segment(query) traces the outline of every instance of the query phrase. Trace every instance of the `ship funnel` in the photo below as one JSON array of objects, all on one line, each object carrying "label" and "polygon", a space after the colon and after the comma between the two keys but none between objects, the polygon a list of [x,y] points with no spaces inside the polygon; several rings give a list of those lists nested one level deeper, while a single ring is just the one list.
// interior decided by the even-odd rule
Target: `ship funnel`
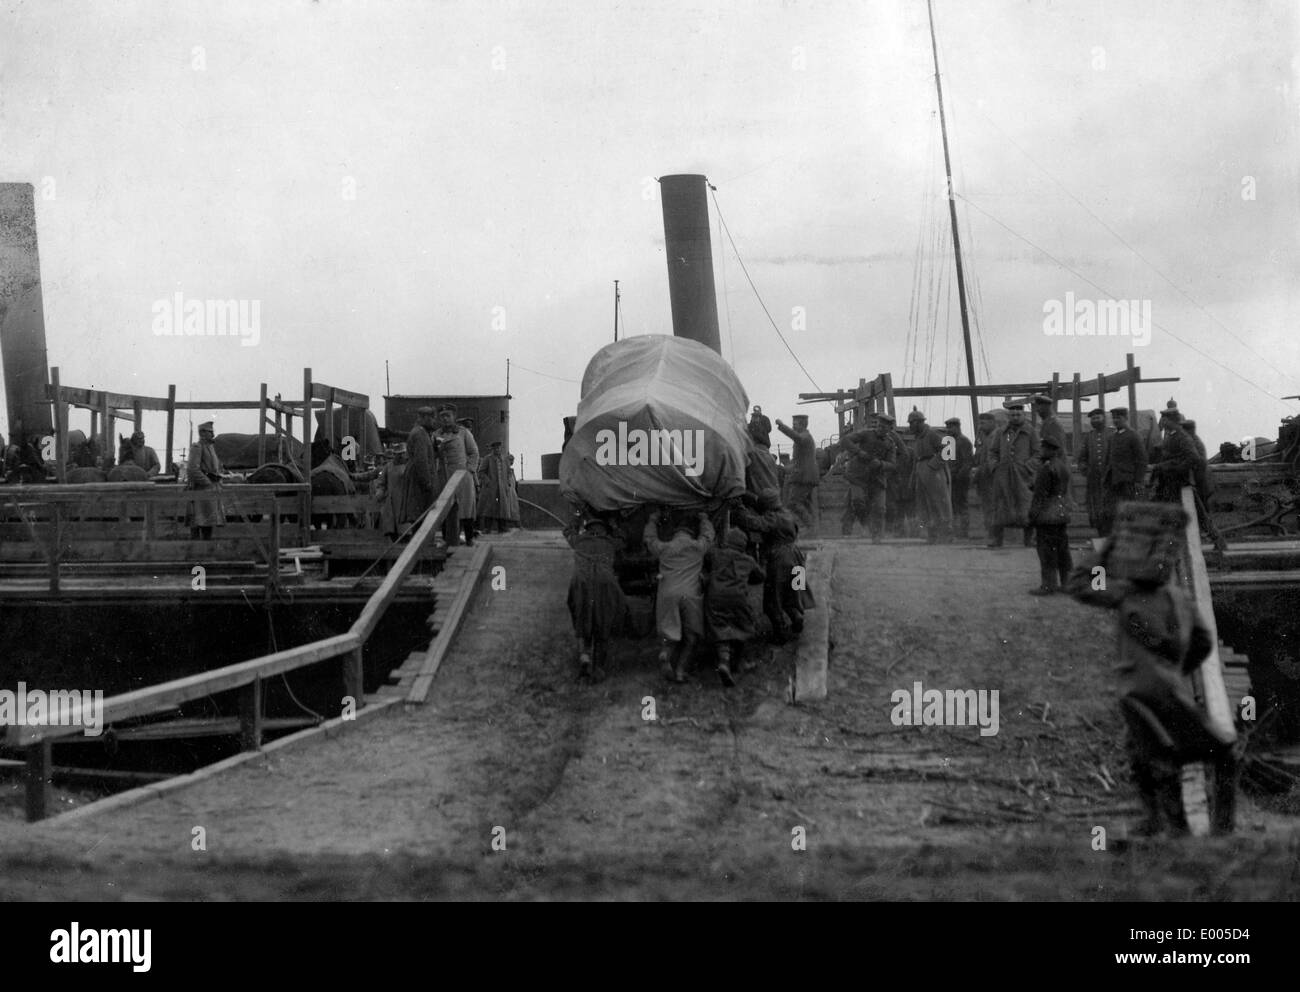
[{"label": "ship funnel", "polygon": [[3,363],[4,384],[11,441],[52,434],[51,406],[46,391],[48,372],[42,296],[37,245],[33,186],[28,183],[0,183],[0,359]]},{"label": "ship funnel", "polygon": [[695,340],[721,354],[707,202],[707,179],[702,175],[673,175],[660,177],[661,194],[674,336]]}]

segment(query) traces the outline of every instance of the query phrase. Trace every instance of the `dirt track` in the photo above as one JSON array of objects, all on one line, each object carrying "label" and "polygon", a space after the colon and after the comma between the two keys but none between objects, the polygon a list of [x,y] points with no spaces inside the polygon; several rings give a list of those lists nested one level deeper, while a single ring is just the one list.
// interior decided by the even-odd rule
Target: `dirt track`
[{"label": "dirt track", "polygon": [[[1236,837],[1161,845],[1121,843],[1136,804],[1124,765],[1110,679],[1111,617],[1065,599],[1029,597],[1037,568],[1032,550],[827,541],[836,551],[829,700],[793,707],[784,701],[794,651],[765,647],[761,669],[727,692],[706,668],[687,686],[668,686],[657,677],[652,639],[621,644],[618,671],[596,687],[576,683],[564,598],[570,557],[557,540],[549,546],[499,544],[495,563],[506,566],[507,590],[484,594],[425,707],[351,728],[337,739],[273,755],[171,796],[68,825],[0,825],[1,872],[10,898],[453,898],[1288,899],[1300,892],[1300,846],[1294,818],[1244,800]],[[917,682],[940,689],[999,689],[1000,727],[996,736],[980,736],[977,727],[896,727],[890,720],[892,692]],[[194,826],[206,828],[207,852],[190,850]],[[1096,826],[1107,830],[1107,851],[1091,848]],[[505,852],[492,849],[495,827],[504,828]],[[644,720],[645,697],[653,697],[657,720]],[[803,828],[807,850],[794,850],[795,828]]]}]

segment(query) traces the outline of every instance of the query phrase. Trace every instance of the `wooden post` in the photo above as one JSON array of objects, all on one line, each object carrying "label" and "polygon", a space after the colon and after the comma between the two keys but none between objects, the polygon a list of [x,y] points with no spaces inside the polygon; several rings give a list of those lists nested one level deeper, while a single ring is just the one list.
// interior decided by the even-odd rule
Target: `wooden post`
[{"label": "wooden post", "polygon": [[101,392],[100,397],[102,419],[101,423],[102,433],[102,453],[105,458],[111,451],[114,455],[117,451],[113,446],[112,435],[114,427],[114,420],[107,392]]},{"label": "wooden post", "polygon": [[46,740],[26,747],[26,814],[28,822],[34,822],[46,818],[53,803],[51,782],[52,770],[52,742]]},{"label": "wooden post", "polygon": [[[310,484],[312,464],[311,451],[310,424],[312,413],[312,370],[304,367],[304,403],[302,413],[303,453],[303,480]],[[311,500],[310,492],[306,492],[302,497],[303,511],[300,515],[301,546],[307,546],[310,541],[310,532],[311,522],[310,518]]]},{"label": "wooden post", "polygon": [[1128,389],[1128,399],[1130,410],[1130,423],[1137,425],[1137,420],[1136,380],[1140,377],[1140,370],[1134,366],[1134,356],[1131,352],[1126,357],[1126,367],[1129,374]]},{"label": "wooden post", "polygon": [[260,386],[258,438],[258,466],[266,464],[267,386],[264,381]]},{"label": "wooden post", "polygon": [[333,417],[333,412],[335,404],[335,388],[331,387],[327,395],[325,409],[326,434],[330,444],[331,452],[336,451],[336,442]]},{"label": "wooden post", "polygon": [[[175,416],[175,385],[169,383],[167,401],[166,439],[168,463],[174,463],[174,438]],[[163,469],[170,471],[170,464],[166,464]]]},{"label": "wooden post", "polygon": [[[1052,410],[1057,416],[1059,421],[1059,411],[1057,411],[1056,404],[1059,392],[1060,384],[1060,376],[1059,372],[1054,372],[1052,378],[1049,394],[1049,396],[1052,401]],[[1073,454],[1077,440],[1077,434],[1071,440],[1068,454]]]},{"label": "wooden post", "polygon": [[279,556],[281,540],[281,528],[279,498],[276,493],[272,498],[271,531],[270,548],[268,562],[268,589],[275,590],[279,588]]},{"label": "wooden post", "polygon": [[49,566],[50,572],[50,592],[57,595],[60,590],[61,523],[61,506],[55,502],[51,507],[51,533]]},{"label": "wooden post", "polygon": [[1076,371],[1073,375],[1073,404],[1072,421],[1075,440],[1073,454],[1078,454],[1082,440],[1082,420],[1081,375]]},{"label": "wooden post", "polygon": [[[1099,406],[1104,410],[1106,406],[1105,395],[1105,375],[1100,372],[1097,377],[1097,394]],[[1130,423],[1136,423],[1136,411],[1130,410]]]},{"label": "wooden post", "polygon": [[842,408],[846,394],[842,388],[837,391],[837,409],[838,431],[839,436],[842,440],[845,430],[845,414]]},{"label": "wooden post", "polygon": [[251,683],[242,688],[239,692],[240,745],[242,750],[257,750],[261,748],[263,735],[262,694],[261,676],[257,676]]},{"label": "wooden post", "polygon": [[895,406],[895,401],[892,382],[892,375],[889,373],[883,373],[882,375],[887,407],[888,412],[891,417],[897,418]]},{"label": "wooden post", "polygon": [[58,483],[66,483],[66,468],[68,457],[68,430],[67,426],[68,412],[61,393],[59,367],[52,367],[50,371],[52,390],[54,396],[55,446],[56,476]]},{"label": "wooden post", "polygon": [[363,679],[363,648],[359,647],[345,655],[343,678],[344,682],[344,695],[352,697],[356,709],[360,709],[364,704]]},{"label": "wooden post", "polygon": [[141,401],[137,399],[133,401],[132,409],[133,417],[133,431],[143,431],[143,413]]}]

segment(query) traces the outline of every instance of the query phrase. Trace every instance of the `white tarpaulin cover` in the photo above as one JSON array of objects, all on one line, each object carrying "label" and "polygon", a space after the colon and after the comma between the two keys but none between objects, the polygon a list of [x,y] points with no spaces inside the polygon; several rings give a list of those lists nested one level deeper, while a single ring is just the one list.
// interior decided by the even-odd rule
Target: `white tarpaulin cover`
[{"label": "white tarpaulin cover", "polygon": [[682,508],[704,508],[744,493],[748,443],[745,421],[749,399],[734,372],[718,353],[696,341],[664,335],[630,337],[602,348],[590,361],[584,374],[574,434],[562,454],[559,475],[562,495],[604,513],[651,503]]}]

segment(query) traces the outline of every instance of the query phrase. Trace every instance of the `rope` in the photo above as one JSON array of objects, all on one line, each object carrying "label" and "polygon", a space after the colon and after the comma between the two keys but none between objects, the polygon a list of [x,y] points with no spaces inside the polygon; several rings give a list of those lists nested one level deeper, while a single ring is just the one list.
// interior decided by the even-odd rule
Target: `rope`
[{"label": "rope", "polygon": [[[1111,299],[1115,299],[1119,297],[1060,260],[1001,221],[972,201],[958,193],[959,198],[967,202],[974,208],[1014,236]],[[1220,362],[1212,356],[1193,345],[1185,339],[1153,319],[1151,323],[1162,330],[1167,335],[1208,360],[1213,364],[1246,383],[1270,398],[1280,402],[1280,398],[1255,382]]]},{"label": "rope", "polygon": [[719,220],[748,282],[770,323],[788,352],[818,392],[822,392],[820,385],[816,382],[785,339],[758,291],[745,265],[723,216],[717,201],[716,188],[710,185],[711,193]]}]

